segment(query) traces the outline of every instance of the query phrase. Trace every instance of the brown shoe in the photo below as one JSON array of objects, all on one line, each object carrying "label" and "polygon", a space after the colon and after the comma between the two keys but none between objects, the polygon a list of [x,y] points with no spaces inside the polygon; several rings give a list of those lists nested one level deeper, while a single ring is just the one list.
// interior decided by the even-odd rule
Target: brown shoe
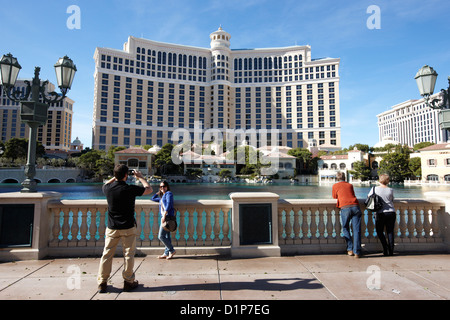
[{"label": "brown shoe", "polygon": [[136,281],[130,282],[124,281],[124,285],[123,290],[124,292],[128,292],[138,287],[138,281]]},{"label": "brown shoe", "polygon": [[107,284],[108,283],[104,282],[98,285],[98,293],[106,293],[107,291]]},{"label": "brown shoe", "polygon": [[354,256],[354,255],[353,251],[349,250],[348,252],[347,250],[347,255],[350,256]]},{"label": "brown shoe", "polygon": [[355,256],[354,254],[355,258],[359,259],[361,256],[360,254],[355,254]]}]

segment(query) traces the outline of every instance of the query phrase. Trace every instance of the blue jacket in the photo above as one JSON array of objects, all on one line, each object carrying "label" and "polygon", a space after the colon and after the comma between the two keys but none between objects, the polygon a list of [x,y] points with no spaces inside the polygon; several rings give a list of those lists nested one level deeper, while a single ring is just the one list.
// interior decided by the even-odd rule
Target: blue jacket
[{"label": "blue jacket", "polygon": [[153,196],[151,200],[157,202],[159,202],[159,209],[160,215],[162,210],[161,207],[161,201],[162,201],[166,210],[170,216],[174,216],[173,197],[173,195],[171,191],[167,191],[162,197],[161,199],[157,193]]}]

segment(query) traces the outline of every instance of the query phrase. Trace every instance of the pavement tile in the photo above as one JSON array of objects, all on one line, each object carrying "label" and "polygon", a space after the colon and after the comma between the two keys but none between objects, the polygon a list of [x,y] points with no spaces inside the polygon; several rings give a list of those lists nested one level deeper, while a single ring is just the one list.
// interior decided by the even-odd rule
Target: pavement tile
[{"label": "pavement tile", "polygon": [[263,258],[242,259],[220,258],[218,260],[219,270],[221,274],[225,275],[230,274],[274,274],[287,273],[308,272],[308,270],[300,263],[296,257],[284,257],[281,259],[274,257],[265,257]]},{"label": "pavement tile", "polygon": [[416,283],[391,271],[380,271],[380,276],[378,284],[370,279],[375,273],[359,272],[349,272],[321,273],[317,275],[318,278],[337,299],[342,300],[437,300],[442,299]]}]

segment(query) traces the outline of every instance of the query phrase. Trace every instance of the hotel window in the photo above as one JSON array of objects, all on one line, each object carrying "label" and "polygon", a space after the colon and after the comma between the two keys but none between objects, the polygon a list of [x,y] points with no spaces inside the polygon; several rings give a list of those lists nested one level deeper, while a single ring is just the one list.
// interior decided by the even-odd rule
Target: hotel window
[{"label": "hotel window", "polygon": [[450,166],[450,158],[446,158],[448,159],[445,159],[445,162],[446,166]]},{"label": "hotel window", "polygon": [[427,160],[428,166],[436,166],[436,159],[429,159]]}]

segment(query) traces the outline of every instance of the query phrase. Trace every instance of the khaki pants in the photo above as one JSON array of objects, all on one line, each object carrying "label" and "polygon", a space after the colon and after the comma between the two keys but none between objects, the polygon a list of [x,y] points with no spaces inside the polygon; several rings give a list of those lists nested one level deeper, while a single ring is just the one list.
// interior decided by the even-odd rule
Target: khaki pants
[{"label": "khaki pants", "polygon": [[135,226],[134,228],[120,230],[106,229],[105,245],[103,253],[101,258],[100,263],[97,281],[99,285],[104,282],[106,283],[111,273],[113,259],[118,243],[122,238],[122,243],[124,259],[124,263],[122,275],[124,280],[128,282],[133,282],[135,278],[133,270],[134,266],[134,258],[136,247],[136,238],[137,230]]}]

